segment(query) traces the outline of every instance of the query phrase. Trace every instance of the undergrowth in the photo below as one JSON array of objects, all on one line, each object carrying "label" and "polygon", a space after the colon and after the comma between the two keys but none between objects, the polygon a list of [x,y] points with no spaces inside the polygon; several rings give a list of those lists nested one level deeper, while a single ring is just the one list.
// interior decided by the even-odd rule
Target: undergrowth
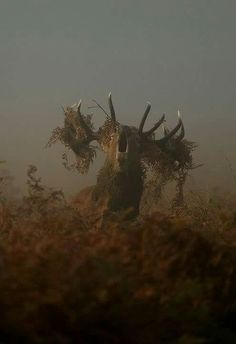
[{"label": "undergrowth", "polygon": [[1,313],[0,328],[1,343],[78,343],[86,344],[95,343],[135,343],[139,344],[168,343],[236,343],[236,335],[234,323],[236,308],[235,286],[236,282],[236,228],[235,205],[233,201],[223,199],[219,196],[205,198],[200,194],[194,196],[189,206],[175,214],[157,212],[133,222],[127,222],[120,217],[107,220],[101,230],[89,225],[89,220],[80,215],[65,198],[62,192],[43,186],[34,166],[30,166],[28,173],[28,194],[21,201],[13,202],[3,201],[0,206],[0,304]]}]

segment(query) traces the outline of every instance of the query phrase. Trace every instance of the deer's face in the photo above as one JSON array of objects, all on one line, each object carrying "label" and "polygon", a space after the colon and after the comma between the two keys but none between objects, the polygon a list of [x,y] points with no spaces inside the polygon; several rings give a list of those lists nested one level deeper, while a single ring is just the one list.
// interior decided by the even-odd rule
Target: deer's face
[{"label": "deer's face", "polygon": [[111,138],[108,144],[104,149],[108,159],[116,171],[119,172],[127,170],[130,166],[137,165],[140,160],[140,147],[141,142],[140,141],[140,137],[138,134],[138,130],[134,127],[123,125],[118,124],[116,130],[111,136]]}]

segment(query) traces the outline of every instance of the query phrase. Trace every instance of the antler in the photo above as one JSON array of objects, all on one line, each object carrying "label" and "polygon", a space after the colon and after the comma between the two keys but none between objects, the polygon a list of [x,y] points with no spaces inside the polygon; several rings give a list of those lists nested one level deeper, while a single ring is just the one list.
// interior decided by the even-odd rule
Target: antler
[{"label": "antler", "polygon": [[160,126],[162,124],[165,122],[165,114],[163,114],[160,120],[148,131],[143,134],[143,135],[147,137],[152,135]]},{"label": "antler", "polygon": [[178,111],[178,117],[180,118],[181,122],[181,128],[180,128],[181,130],[179,135],[175,139],[176,142],[180,142],[184,137],[185,135],[185,129],[183,123],[181,119],[181,115],[179,109]]},{"label": "antler", "polygon": [[[173,138],[176,133],[177,133],[179,129],[181,129],[180,134],[176,137],[174,138],[176,142],[180,142],[184,137],[185,133],[184,126],[181,117],[179,109],[178,111],[178,122],[176,126],[171,131],[167,130],[164,126],[164,137],[158,140],[156,140],[156,142],[162,144],[166,143],[169,139]],[[143,129],[147,118],[151,108],[151,105],[148,101],[147,106],[147,107],[140,123],[138,133],[139,131],[139,135],[145,138],[147,138],[153,134],[165,121],[165,114],[163,114],[159,121],[149,130],[147,132],[143,132]]]},{"label": "antler", "polygon": [[[113,122],[116,123],[116,116],[112,100],[112,96],[111,91],[108,96],[108,101],[110,112],[110,116]],[[98,107],[103,111],[108,118],[109,118],[109,115],[107,111],[94,99],[93,100],[93,101],[97,106]],[[94,108],[94,106],[90,106],[89,108]]]},{"label": "antler", "polygon": [[84,130],[86,134],[86,136],[92,140],[96,139],[97,137],[97,133],[92,130],[86,123],[81,113],[81,108],[82,100],[80,100],[80,102],[78,104],[77,111],[79,122],[81,126]]},{"label": "antler", "polygon": [[165,114],[163,114],[163,115],[159,121],[149,130],[147,132],[143,132],[143,129],[147,118],[151,108],[151,106],[150,102],[147,102],[147,106],[144,114],[140,123],[139,129],[138,131],[140,136],[148,137],[152,135],[160,126],[165,120]]},{"label": "antler", "polygon": [[116,123],[116,116],[112,100],[112,95],[110,91],[108,98],[108,101],[109,105],[110,113],[112,120],[112,121]]},{"label": "antler", "polygon": [[[94,140],[99,140],[100,138],[101,132],[101,128],[99,128],[96,132],[92,130],[91,126],[86,122],[85,117],[81,112],[81,106],[82,102],[80,99],[79,103],[76,103],[69,107],[68,106],[66,110],[63,109],[66,117],[67,124],[68,124],[73,127],[73,128],[77,134],[77,137],[81,129],[83,130],[85,135],[84,139],[82,139],[83,143],[89,143]],[[110,115],[112,122],[116,124],[116,116],[112,100],[112,96],[109,92],[108,98],[108,102],[110,111]],[[100,104],[98,104],[94,99],[94,101],[97,105],[99,107],[104,111],[107,116],[109,116],[109,114],[104,110]]]},{"label": "antler", "polygon": [[147,107],[140,123],[139,130],[138,130],[140,137],[143,133],[143,128],[146,121],[146,120],[151,108],[151,104],[148,102],[147,103]]},{"label": "antler", "polygon": [[[170,131],[165,128],[164,129],[164,137],[155,141],[161,144],[163,144],[167,142],[170,138],[174,137],[175,142],[179,142],[183,139],[185,135],[185,131],[183,123],[181,117],[180,111],[178,109],[178,122],[176,126]],[[181,129],[180,134],[176,137],[173,136],[179,131],[177,130]]]},{"label": "antler", "polygon": [[180,128],[181,128],[181,134],[176,138],[174,139],[178,142],[179,142],[183,139],[184,135],[184,128],[183,123],[181,118],[178,113],[178,115],[179,117],[177,125],[170,131],[165,130],[164,135],[166,135],[162,138],[155,141],[161,144],[167,143],[166,142],[170,139],[177,133]]},{"label": "antler", "polygon": [[[67,111],[65,111],[65,115],[67,120],[73,127],[77,134],[80,128],[85,131],[84,132],[86,137],[84,141],[89,142],[90,142],[97,139],[98,137],[98,133],[93,131],[90,127],[86,122],[83,115],[81,113],[81,108],[82,100],[80,100],[78,104],[75,104],[70,107],[67,108]],[[77,112],[73,111],[73,108],[77,107]],[[77,113],[77,117],[76,115]]]}]

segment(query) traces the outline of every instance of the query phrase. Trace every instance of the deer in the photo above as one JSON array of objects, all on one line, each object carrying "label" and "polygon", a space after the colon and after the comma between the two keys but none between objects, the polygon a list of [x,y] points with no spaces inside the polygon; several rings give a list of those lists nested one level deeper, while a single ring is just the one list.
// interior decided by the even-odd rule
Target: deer
[{"label": "deer", "polygon": [[[81,191],[76,199],[86,208],[90,208],[92,214],[96,208],[103,213],[119,213],[129,210],[129,218],[136,218],[140,212],[140,205],[145,186],[145,181],[150,170],[155,175],[160,177],[161,183],[156,185],[158,190],[170,180],[177,180],[176,188],[177,192],[173,204],[182,204],[184,200],[183,187],[189,170],[193,168],[192,151],[195,147],[194,143],[184,139],[185,135],[185,129],[179,110],[177,123],[171,131],[165,124],[166,120],[164,113],[151,128],[145,130],[145,125],[152,105],[148,102],[138,127],[122,124],[118,121],[111,94],[109,92],[108,99],[109,113],[95,101],[96,105],[106,114],[106,120],[102,126],[96,131],[92,122],[92,115],[83,114],[81,109],[82,101],[64,109],[64,128],[57,127],[53,132],[48,144],[50,146],[58,140],[74,153],[76,159],[73,165],[69,167],[67,154],[63,154],[64,165],[68,168],[74,167],[81,173],[87,173],[96,156],[97,149],[101,149],[105,153],[106,157],[104,165],[98,173],[96,184]],[[160,127],[163,127],[163,136],[157,139],[155,134]]]}]

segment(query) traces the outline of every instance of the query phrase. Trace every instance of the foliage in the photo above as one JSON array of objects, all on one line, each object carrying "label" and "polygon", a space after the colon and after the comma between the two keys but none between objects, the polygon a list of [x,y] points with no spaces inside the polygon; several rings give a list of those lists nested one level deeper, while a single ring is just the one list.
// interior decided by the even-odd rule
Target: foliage
[{"label": "foliage", "polygon": [[0,235],[5,237],[9,235],[14,229],[18,228],[19,234],[23,229],[27,237],[30,236],[38,237],[46,233],[51,233],[55,232],[59,233],[70,232],[74,230],[74,226],[79,223],[81,228],[86,228],[82,218],[66,200],[62,191],[47,187],[42,184],[41,178],[36,176],[37,170],[36,166],[30,165],[27,172],[28,180],[27,178],[28,194],[21,200],[5,201],[0,208]]},{"label": "foliage", "polygon": [[[63,165],[69,170],[74,169],[78,170],[79,173],[84,174],[88,172],[90,165],[96,157],[97,146],[93,145],[87,140],[88,138],[85,131],[77,121],[76,123],[77,115],[76,111],[72,108],[68,107],[65,112],[65,116],[64,127],[58,127],[53,130],[50,138],[47,144],[47,147],[51,147],[51,146],[59,141],[65,146],[67,150],[63,153],[62,157],[63,161]],[[108,117],[107,119],[99,130],[99,141],[101,145],[106,145],[110,141],[111,135],[114,130],[114,125]],[[93,130],[92,117],[91,115],[82,115],[84,121],[90,130]],[[69,151],[71,150],[75,153],[76,161],[72,163],[69,162]]]},{"label": "foliage", "polygon": [[[28,194],[19,205],[2,204],[0,215],[1,228],[0,255],[0,306],[1,312],[0,331],[1,343],[79,343],[83,344],[96,343],[150,343],[235,343],[236,337],[234,322],[236,307],[235,287],[236,279],[236,259],[235,250],[236,240],[235,203],[225,202],[225,214],[219,212],[225,200],[212,195],[205,203],[192,200],[192,205],[178,216],[159,212],[132,222],[125,221],[121,216],[106,220],[101,231],[87,225],[88,221],[70,206],[61,192],[45,187],[37,176],[35,167],[30,166],[28,173]],[[221,222],[213,222],[217,213]],[[213,232],[213,227],[218,236],[206,235]],[[227,239],[230,230],[232,239]],[[202,210],[207,208],[207,213]]]},{"label": "foliage", "polygon": [[143,160],[154,173],[158,175],[164,175],[166,180],[174,180],[179,178],[178,173],[180,168],[187,171],[194,168],[192,158],[192,151],[197,147],[195,143],[185,140],[182,141],[172,146],[171,142],[167,146],[162,149],[158,148],[157,145],[150,140],[146,142],[145,147],[143,150]]}]

